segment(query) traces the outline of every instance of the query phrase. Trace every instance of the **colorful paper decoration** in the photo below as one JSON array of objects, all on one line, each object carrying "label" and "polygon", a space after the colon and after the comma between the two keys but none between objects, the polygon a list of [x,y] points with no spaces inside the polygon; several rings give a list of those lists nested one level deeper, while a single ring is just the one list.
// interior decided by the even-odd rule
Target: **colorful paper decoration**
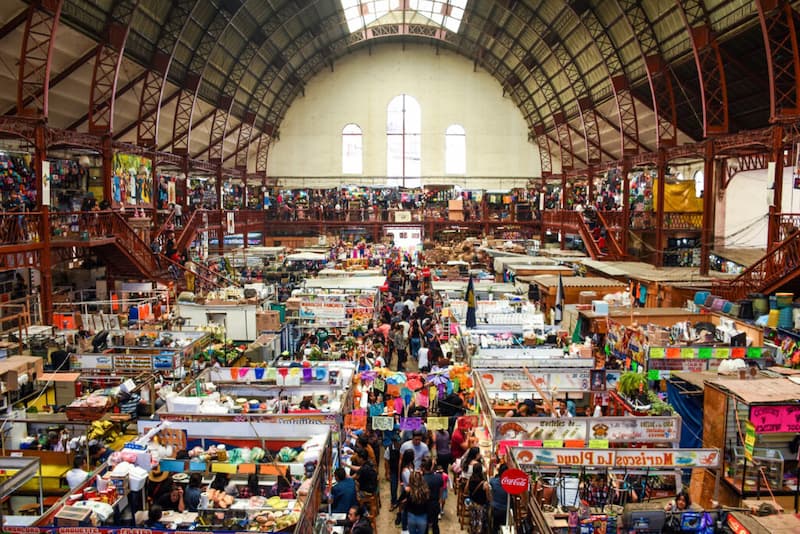
[{"label": "colorful paper decoration", "polygon": [[366,428],[367,419],[366,415],[358,415],[354,413],[349,414],[345,415],[345,419],[344,426],[351,429],[358,429],[365,430]]},{"label": "colorful paper decoration", "polygon": [[420,429],[422,426],[422,419],[418,417],[400,417],[400,431],[412,431]]},{"label": "colorful paper decoration", "polygon": [[386,382],[382,379],[378,377],[374,380],[372,388],[380,392],[384,392],[386,388]]},{"label": "colorful paper decoration", "polygon": [[444,430],[448,429],[449,423],[449,417],[428,417],[426,426],[428,430]]},{"label": "colorful paper decoration", "polygon": [[387,384],[386,389],[386,393],[391,396],[396,397],[400,395],[400,386],[397,384]]},{"label": "colorful paper decoration", "polygon": [[393,430],[394,426],[394,417],[377,416],[372,418],[372,429],[375,430],[389,431]]}]

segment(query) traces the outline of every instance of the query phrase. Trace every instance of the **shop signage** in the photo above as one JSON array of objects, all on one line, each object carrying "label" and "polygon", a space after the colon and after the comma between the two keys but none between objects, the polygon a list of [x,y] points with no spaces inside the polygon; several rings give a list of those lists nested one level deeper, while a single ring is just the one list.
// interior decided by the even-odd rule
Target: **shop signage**
[{"label": "shop signage", "polygon": [[500,482],[502,487],[508,494],[515,495],[521,494],[528,490],[529,486],[529,477],[527,473],[518,469],[507,469],[500,478]]},{"label": "shop signage", "polygon": [[699,467],[715,468],[719,466],[719,453],[717,449],[563,449],[511,448],[518,466],[531,465],[542,467],[608,467],[638,469],[688,468]]},{"label": "shop signage", "polygon": [[534,440],[586,440],[586,421],[582,418],[514,418],[513,419],[496,420],[494,436],[499,440],[529,439]]},{"label": "shop signage", "polygon": [[503,418],[495,420],[494,435],[497,440],[591,440],[596,439],[614,443],[647,442],[677,442],[680,438],[681,417],[674,416],[670,417],[615,417],[593,418],[589,417],[561,418]]},{"label": "shop signage", "polygon": [[148,354],[115,354],[113,357],[113,361],[114,369],[123,370],[151,370],[153,367],[153,363],[152,356]]},{"label": "shop signage", "polygon": [[756,432],[755,427],[752,422],[747,421],[745,424],[745,438],[744,442],[745,458],[749,461],[753,462],[753,454],[755,446],[756,438]]},{"label": "shop signage", "polygon": [[680,417],[622,417],[620,418],[604,418],[589,420],[589,439],[605,439],[611,442],[666,442],[679,441]]},{"label": "shop signage", "polygon": [[766,405],[751,406],[750,413],[750,421],[754,425],[756,433],[796,433],[800,432],[800,405],[780,405],[778,406]]},{"label": "shop signage", "polygon": [[761,358],[762,354],[762,347],[703,347],[650,347],[648,351],[648,358],[653,359],[739,359],[743,358],[754,359]]},{"label": "shop signage", "polygon": [[[553,352],[546,349],[516,349],[510,350],[506,348],[500,348],[480,349],[478,356],[473,357],[473,365],[479,373],[491,373],[499,368],[513,368],[520,369],[523,365],[529,369],[590,369],[594,368],[594,360],[590,358],[539,357],[538,353],[544,351],[548,353]],[[561,349],[557,350],[562,353]]]},{"label": "shop signage", "polygon": [[735,517],[733,513],[729,513],[727,517],[727,525],[734,534],[750,534],[750,531]]},{"label": "shop signage", "polygon": [[113,370],[113,365],[112,356],[104,354],[73,354],[71,360],[71,365],[73,369],[92,370]]},{"label": "shop signage", "polygon": [[562,392],[583,392],[589,390],[589,369],[571,372],[566,372],[562,370],[549,370],[537,369],[530,371],[530,377],[524,371],[506,370],[477,370],[487,391],[492,392],[499,391],[520,392],[525,396],[531,395],[535,390],[530,378],[531,376],[541,390],[549,390],[555,387]]}]

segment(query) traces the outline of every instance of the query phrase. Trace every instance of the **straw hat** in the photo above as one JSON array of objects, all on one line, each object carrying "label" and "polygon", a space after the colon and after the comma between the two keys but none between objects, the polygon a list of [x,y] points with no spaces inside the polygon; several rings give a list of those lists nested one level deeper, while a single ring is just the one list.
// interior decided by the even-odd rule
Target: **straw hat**
[{"label": "straw hat", "polygon": [[150,481],[155,483],[162,482],[169,476],[169,473],[161,471],[160,466],[156,465],[147,476]]}]

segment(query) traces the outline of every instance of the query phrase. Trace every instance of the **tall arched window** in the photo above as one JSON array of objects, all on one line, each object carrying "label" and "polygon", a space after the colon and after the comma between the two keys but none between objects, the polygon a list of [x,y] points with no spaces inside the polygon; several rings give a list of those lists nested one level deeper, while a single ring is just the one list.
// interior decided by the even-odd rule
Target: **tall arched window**
[{"label": "tall arched window", "polygon": [[704,182],[704,172],[701,170],[697,170],[694,175],[695,189],[696,197],[699,198],[703,197],[705,183]]},{"label": "tall arched window", "polygon": [[414,98],[408,95],[403,94],[392,99],[388,106],[387,113],[387,184],[409,187],[418,187],[421,182],[421,112],[419,104]]},{"label": "tall arched window", "polygon": [[342,174],[360,174],[363,172],[362,167],[362,130],[357,124],[346,124],[342,131]]},{"label": "tall arched window", "polygon": [[461,125],[453,124],[446,129],[445,140],[445,170],[446,174],[466,174],[466,136],[464,128]]}]

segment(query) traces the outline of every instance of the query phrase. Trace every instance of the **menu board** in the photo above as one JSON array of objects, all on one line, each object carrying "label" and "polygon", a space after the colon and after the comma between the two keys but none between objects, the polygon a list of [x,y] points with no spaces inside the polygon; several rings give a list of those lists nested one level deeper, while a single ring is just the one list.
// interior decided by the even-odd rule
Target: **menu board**
[{"label": "menu board", "polygon": [[88,370],[113,370],[113,365],[112,356],[107,354],[73,354],[71,357],[71,366],[73,369]]},{"label": "menu board", "polygon": [[558,391],[565,392],[569,391],[576,392],[583,392],[589,390],[589,369],[570,372],[562,370],[553,370],[531,369],[527,375],[523,370],[502,369],[483,370],[477,369],[487,392],[504,391],[519,391],[527,393],[535,391],[535,387],[531,382],[531,377],[535,382],[536,386],[543,390],[551,390],[555,387]]},{"label": "menu board", "polygon": [[499,440],[585,440],[587,435],[586,423],[583,419],[569,418],[516,418],[511,420],[496,421],[494,437]]},{"label": "menu board", "polygon": [[610,443],[628,443],[632,442],[663,443],[680,441],[681,418],[677,416],[669,417],[613,417],[595,418],[587,417],[565,418],[543,418],[539,417],[519,418],[504,418],[495,420],[494,435],[496,440],[560,440],[565,441],[582,440],[586,442],[590,440],[604,440]]},{"label": "menu board", "polygon": [[588,434],[590,439],[604,439],[610,442],[677,442],[680,438],[680,417],[622,417],[620,418],[604,418],[589,422],[589,429]]},{"label": "menu board", "polygon": [[512,454],[520,467],[528,466],[561,468],[566,467],[597,467],[637,469],[690,468],[694,467],[717,468],[720,463],[720,455],[718,449],[579,449],[511,448]]},{"label": "menu board", "polygon": [[115,354],[113,359],[114,363],[114,368],[120,370],[151,370],[153,367],[152,355],[148,354]]}]

